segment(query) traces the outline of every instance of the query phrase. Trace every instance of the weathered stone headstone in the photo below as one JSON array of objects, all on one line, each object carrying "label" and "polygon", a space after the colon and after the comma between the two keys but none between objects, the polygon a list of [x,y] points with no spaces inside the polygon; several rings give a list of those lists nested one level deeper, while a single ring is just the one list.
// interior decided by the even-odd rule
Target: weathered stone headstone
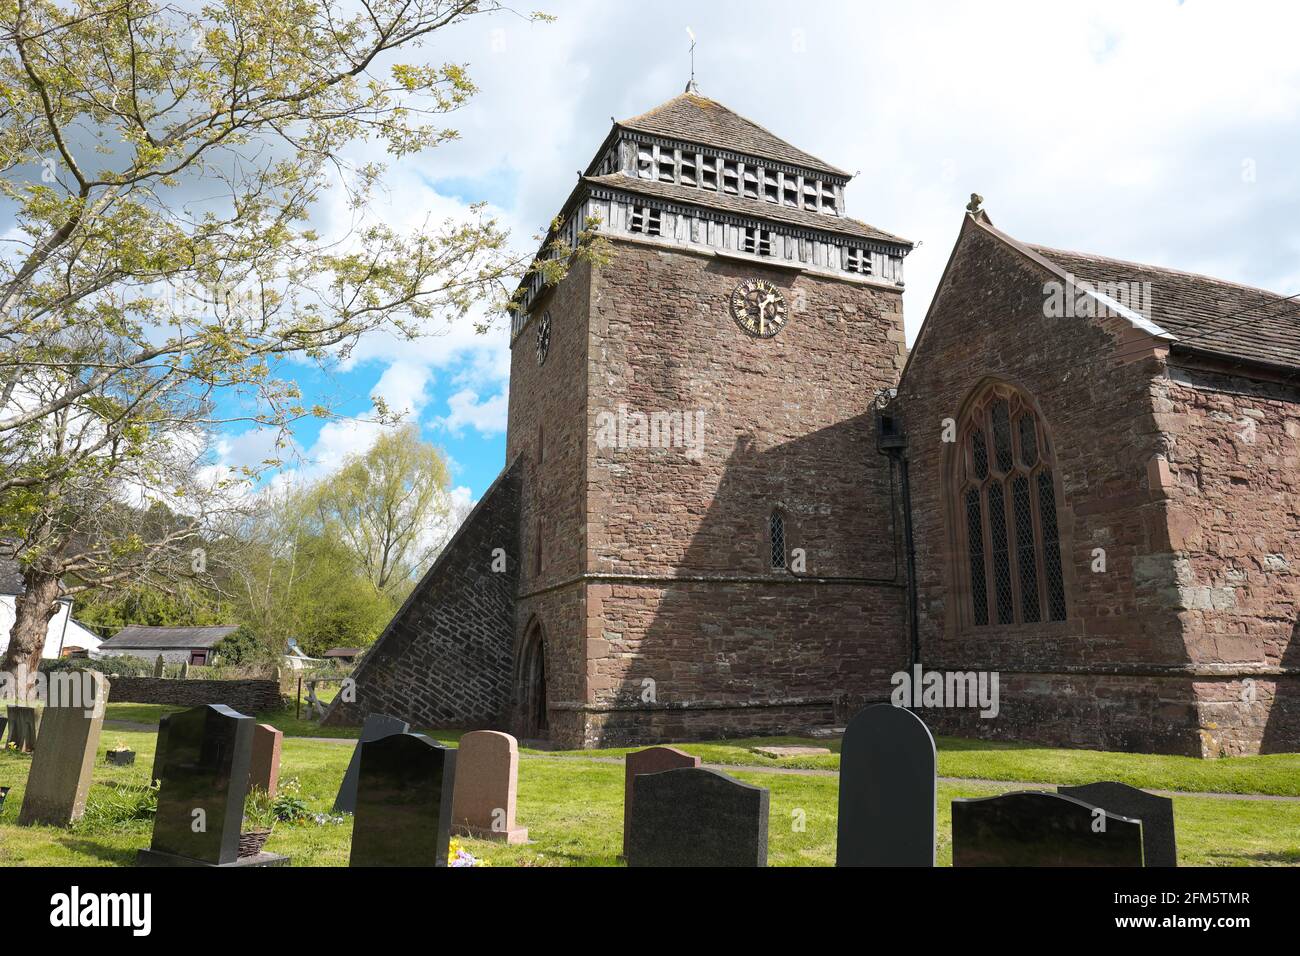
[{"label": "weathered stone headstone", "polygon": [[478,838],[501,840],[509,844],[525,843],[529,832],[515,823],[519,757],[516,738],[508,734],[494,731],[474,731],[461,737],[457,751],[452,817],[453,831]]},{"label": "weathered stone headstone", "polygon": [[151,773],[151,781],[158,784],[162,779],[163,765],[167,742],[168,723],[170,715],[160,716],[156,740],[154,761]]},{"label": "weathered stone headstone", "polygon": [[160,678],[164,676],[165,664],[165,660],[162,654],[159,654],[156,659],[154,667],[153,676],[156,678]]},{"label": "weathered stone headstone", "polygon": [[757,867],[767,866],[769,791],[746,784],[716,771],[700,768],[685,768],[633,776],[634,797],[627,851],[627,865],[670,867],[705,866]]},{"label": "weathered stone headstone", "polygon": [[623,855],[627,856],[634,793],[633,788],[633,780],[638,775],[675,769],[698,768],[701,762],[700,758],[671,747],[657,746],[626,754],[625,760],[624,816]]},{"label": "weathered stone headstone", "polygon": [[457,752],[442,746],[422,734],[399,733],[360,743],[360,756],[349,866],[447,866]]},{"label": "weathered stone headstone", "polygon": [[82,816],[95,762],[110,682],[96,671],[86,671],[81,679],[81,686],[89,696],[86,700],[64,701],[45,708],[41,724],[42,743],[33,756],[23,803],[18,821],[20,825],[42,824],[60,827],[66,827]]},{"label": "weathered stone headstone", "polygon": [[239,858],[238,845],[247,790],[254,720],[223,705],[206,705],[170,715],[151,848],[139,851],[137,863],[144,866],[254,866],[277,865],[286,862],[286,858],[265,852],[249,858]]},{"label": "weathered stone headstone", "polygon": [[935,866],[937,769],[936,747],[930,731],[917,715],[903,708],[884,703],[867,706],[848,723],[841,745],[837,851],[837,866]]},{"label": "weathered stone headstone", "polygon": [[953,866],[1095,867],[1110,866],[1142,867],[1143,861],[1142,825],[1138,821],[1116,816],[1075,798],[1051,792],[1022,791],[989,798],[952,800]]},{"label": "weathered stone headstone", "polygon": [[1086,785],[1057,787],[1057,792],[1126,818],[1140,820],[1142,824],[1144,863],[1145,867],[1177,867],[1177,861],[1173,802],[1171,798],[1159,796],[1119,782],[1098,782]]},{"label": "weathered stone headstone", "polygon": [[408,722],[383,714],[369,714],[364,721],[359,740],[354,750],[336,799],[333,809],[334,813],[350,813],[355,811],[359,765],[362,746],[366,743],[378,740],[390,735],[408,732],[410,728]]},{"label": "weathered stone headstone", "polygon": [[262,788],[269,796],[273,797],[277,794],[283,733],[269,724],[258,724],[253,729],[249,779],[249,788]]},{"label": "weathered stone headstone", "polygon": [[0,716],[0,742],[2,742],[8,722],[7,716]]},{"label": "weathered stone headstone", "polygon": [[20,751],[30,753],[35,750],[42,720],[42,712],[33,707],[17,705],[12,705],[7,707],[9,737],[10,743],[16,746]]}]

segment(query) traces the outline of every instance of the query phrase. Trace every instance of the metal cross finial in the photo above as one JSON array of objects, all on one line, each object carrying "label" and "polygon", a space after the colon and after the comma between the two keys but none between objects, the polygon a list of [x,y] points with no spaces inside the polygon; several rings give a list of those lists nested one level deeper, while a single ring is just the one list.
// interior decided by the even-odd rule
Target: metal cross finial
[{"label": "metal cross finial", "polygon": [[698,92],[698,87],[695,81],[695,55],[696,37],[691,28],[687,25],[686,32],[691,41],[689,49],[691,66],[690,73],[690,78],[685,92]]}]

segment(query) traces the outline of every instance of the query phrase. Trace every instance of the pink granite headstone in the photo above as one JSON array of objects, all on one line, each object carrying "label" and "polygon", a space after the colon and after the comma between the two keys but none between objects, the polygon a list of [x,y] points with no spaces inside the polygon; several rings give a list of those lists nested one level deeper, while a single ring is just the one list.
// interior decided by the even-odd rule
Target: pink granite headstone
[{"label": "pink granite headstone", "polygon": [[283,733],[269,724],[259,724],[254,727],[249,770],[249,788],[255,787],[265,790],[269,796],[274,797],[277,793],[282,741]]},{"label": "pink granite headstone", "polygon": [[528,830],[517,826],[515,821],[518,771],[518,750],[516,738],[508,734],[494,731],[473,731],[461,737],[457,753],[452,816],[453,832],[478,838],[500,840],[510,844],[527,842]]},{"label": "pink granite headstone", "polygon": [[627,853],[629,830],[633,797],[633,778],[638,775],[684,768],[699,768],[701,763],[700,758],[670,747],[657,746],[627,754],[625,758],[624,840],[624,857]]}]

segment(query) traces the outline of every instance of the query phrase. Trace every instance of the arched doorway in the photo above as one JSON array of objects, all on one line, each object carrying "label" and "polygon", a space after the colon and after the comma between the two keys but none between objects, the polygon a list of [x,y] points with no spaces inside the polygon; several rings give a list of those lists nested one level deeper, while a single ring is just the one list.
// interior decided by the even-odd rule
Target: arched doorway
[{"label": "arched doorway", "polygon": [[519,703],[519,736],[524,739],[545,739],[549,737],[549,726],[547,706],[545,643],[542,627],[540,621],[533,621],[526,633],[520,656],[517,689],[517,699]]}]

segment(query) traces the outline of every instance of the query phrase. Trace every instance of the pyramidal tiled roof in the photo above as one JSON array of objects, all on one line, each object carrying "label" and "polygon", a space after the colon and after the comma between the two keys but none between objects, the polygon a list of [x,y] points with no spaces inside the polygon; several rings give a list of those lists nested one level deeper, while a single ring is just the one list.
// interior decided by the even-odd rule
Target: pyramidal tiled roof
[{"label": "pyramidal tiled roof", "polygon": [[622,128],[744,153],[846,178],[852,174],[828,164],[781,139],[762,127],[715,101],[693,91],[687,91],[643,114],[617,123]]}]

